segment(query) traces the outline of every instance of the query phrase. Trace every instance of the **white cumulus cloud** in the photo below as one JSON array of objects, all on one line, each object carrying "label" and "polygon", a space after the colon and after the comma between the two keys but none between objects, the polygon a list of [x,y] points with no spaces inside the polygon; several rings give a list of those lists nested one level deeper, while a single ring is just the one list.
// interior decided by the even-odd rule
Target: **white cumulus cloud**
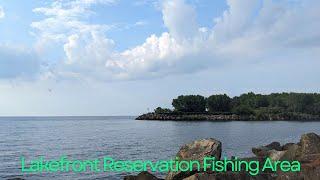
[{"label": "white cumulus cloud", "polygon": [[[39,54],[56,53],[56,49],[51,49],[50,47],[60,46],[65,55],[65,58],[59,61],[58,65],[52,68],[55,76],[64,75],[71,75],[75,77],[83,76],[87,76],[95,78],[100,78],[105,75],[96,75],[94,74],[105,73],[99,69],[104,68],[110,50],[113,48],[114,41],[105,37],[105,32],[112,27],[111,26],[102,24],[91,24],[86,21],[88,17],[92,14],[91,7],[92,5],[97,4],[111,5],[117,2],[114,0],[76,0],[74,1],[55,1],[48,7],[42,7],[33,9],[33,12],[42,14],[46,16],[46,18],[40,21],[32,22],[31,26],[36,30],[35,35],[38,40],[35,46],[36,49]],[[56,44],[55,46],[51,44]]]},{"label": "white cumulus cloud", "polygon": [[5,13],[3,8],[4,7],[0,6],[0,19],[1,19],[5,17]]},{"label": "white cumulus cloud", "polygon": [[299,47],[299,51],[308,54],[315,54],[320,55],[316,50],[319,50],[320,44],[320,32],[314,30],[320,28],[320,15],[317,10],[319,7],[319,1],[311,0],[301,2],[285,1],[273,1],[265,0],[261,1],[251,0],[228,0],[227,3],[229,7],[220,17],[214,19],[214,23],[213,28],[201,27],[197,26],[195,9],[182,0],[176,0],[163,2],[163,20],[169,32],[163,34],[159,37],[153,35],[148,38],[145,43],[134,48],[118,54],[116,60],[107,62],[107,67],[112,69],[124,78],[132,78],[150,76],[164,76],[170,73],[183,73],[195,71],[204,68],[217,66],[218,64],[239,61],[245,63],[271,59],[278,59],[285,55],[288,58],[295,58],[293,54]]},{"label": "white cumulus cloud", "polygon": [[33,12],[41,13],[49,17],[41,21],[32,23],[32,27],[40,31],[39,47],[44,47],[43,42],[59,41],[62,45],[65,56],[65,60],[57,71],[63,74],[71,74],[80,77],[100,79],[130,79],[151,78],[165,76],[176,73],[188,73],[233,62],[248,63],[262,60],[288,58],[295,59],[294,52],[298,51],[307,54],[312,54],[312,57],[319,57],[320,39],[320,32],[316,30],[320,28],[320,15],[318,11],[320,4],[318,0],[295,1],[287,0],[281,1],[259,0],[227,0],[228,9],[219,17],[212,17],[212,27],[202,27],[197,24],[197,13],[194,7],[188,4],[183,0],[166,0],[162,2],[162,9],[163,21],[168,31],[163,33],[159,36],[152,35],[146,39],[144,43],[133,48],[120,52],[113,50],[114,41],[106,36],[109,26],[101,24],[89,24],[82,15],[84,11],[89,17],[91,12],[90,5],[96,3],[113,4],[113,1],[93,0],[72,1],[66,4],[58,0],[49,7],[37,8]]}]

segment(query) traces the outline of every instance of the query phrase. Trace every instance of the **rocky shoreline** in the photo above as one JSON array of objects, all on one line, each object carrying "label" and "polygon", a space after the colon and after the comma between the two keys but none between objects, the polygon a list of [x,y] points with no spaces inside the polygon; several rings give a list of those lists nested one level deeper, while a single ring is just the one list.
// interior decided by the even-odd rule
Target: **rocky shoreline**
[{"label": "rocky shoreline", "polygon": [[173,114],[169,113],[165,114],[151,113],[147,113],[137,117],[136,120],[150,120],[171,121],[283,121],[287,120],[300,121],[316,121],[320,120],[320,116],[316,115],[304,114],[292,113],[288,114],[265,114],[257,116],[255,115],[248,115],[226,114]]},{"label": "rocky shoreline", "polygon": [[[225,172],[206,171],[195,169],[191,171],[185,171],[169,172],[165,178],[165,180],[225,180],[223,179],[232,180],[320,180],[320,137],[314,133],[302,134],[299,143],[287,143],[282,145],[278,142],[273,142],[267,145],[252,148],[252,151],[255,157],[243,158],[241,160],[249,162],[253,160],[263,163],[270,159],[274,162],[287,161],[299,161],[301,165],[299,171],[295,172],[273,171],[264,171],[256,175],[252,175],[247,171],[245,170],[238,172],[231,171],[229,167]],[[176,156],[180,159],[185,161],[194,160],[201,162],[206,157],[214,157],[217,159],[221,159],[222,146],[221,142],[212,138],[197,140],[182,146]],[[148,172],[142,172],[137,175],[125,176],[123,180],[160,180],[160,179]]]}]

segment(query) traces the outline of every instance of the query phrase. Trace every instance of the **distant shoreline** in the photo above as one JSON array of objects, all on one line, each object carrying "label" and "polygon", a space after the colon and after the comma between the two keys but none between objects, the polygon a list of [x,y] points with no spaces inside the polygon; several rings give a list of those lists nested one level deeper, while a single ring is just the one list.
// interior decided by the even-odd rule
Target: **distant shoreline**
[{"label": "distant shoreline", "polygon": [[177,114],[169,113],[165,113],[161,114],[157,113],[147,113],[141,115],[136,118],[136,120],[147,120],[170,121],[223,121],[320,121],[320,116],[318,115],[304,114],[297,113],[275,114],[265,114],[264,116],[248,115],[226,114],[211,114],[205,113],[203,114],[199,113],[193,114],[187,113],[185,114],[181,113]]},{"label": "distant shoreline", "polygon": [[155,108],[153,112],[143,114],[136,118],[136,120],[160,120],[183,121],[320,121],[320,93],[297,93],[289,92],[265,94],[257,94],[250,92],[239,96],[231,97],[225,94],[217,94],[207,97],[200,95],[181,95],[172,100],[173,109],[159,107]]}]

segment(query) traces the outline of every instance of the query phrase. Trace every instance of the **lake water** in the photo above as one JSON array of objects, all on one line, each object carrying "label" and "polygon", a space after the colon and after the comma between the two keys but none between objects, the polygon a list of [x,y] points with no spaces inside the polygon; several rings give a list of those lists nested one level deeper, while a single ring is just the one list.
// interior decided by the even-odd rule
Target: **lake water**
[{"label": "lake water", "polygon": [[126,173],[112,173],[108,172],[100,173],[94,173],[90,172],[82,173],[61,173],[22,174],[20,167],[20,157],[24,156],[29,159],[43,156],[47,159],[56,159],[63,155],[65,155],[72,160],[77,159],[94,159],[109,156],[115,159],[122,160],[168,160],[174,157],[181,145],[200,138],[214,138],[222,142],[223,156],[251,156],[251,147],[266,144],[274,141],[278,141],[282,143],[289,142],[297,142],[303,133],[312,132],[320,133],[320,122],[288,122],[284,121],[272,122],[195,122],[151,121],[135,121],[133,117],[40,117],[34,118],[30,117],[26,118],[17,117],[13,118],[3,118],[0,118],[0,179],[5,179],[17,177],[29,179],[121,179]]}]

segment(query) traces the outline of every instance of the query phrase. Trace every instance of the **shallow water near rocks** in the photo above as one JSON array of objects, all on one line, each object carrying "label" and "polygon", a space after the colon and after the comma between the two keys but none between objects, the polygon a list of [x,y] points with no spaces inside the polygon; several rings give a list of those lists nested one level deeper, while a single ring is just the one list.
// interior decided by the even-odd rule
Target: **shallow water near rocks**
[{"label": "shallow water near rocks", "polygon": [[267,121],[263,122],[202,122],[148,121],[137,121],[132,117],[19,117],[9,118],[1,117],[0,122],[0,179],[5,179],[15,177],[19,177],[28,179],[121,179],[127,173],[114,173],[110,172],[96,173],[89,172],[83,173],[53,173],[31,174],[22,174],[20,168],[20,157],[24,156],[29,159],[43,156],[48,159],[56,159],[63,155],[70,157],[70,159],[94,159],[109,156],[118,160],[168,160],[175,156],[181,145],[197,139],[206,138],[214,138],[222,142],[223,156],[234,156],[243,157],[252,155],[251,151],[251,147],[267,144],[273,141],[278,141],[282,143],[299,141],[301,134],[309,132],[314,132],[320,134],[320,122],[297,122],[277,121],[271,122]]}]

